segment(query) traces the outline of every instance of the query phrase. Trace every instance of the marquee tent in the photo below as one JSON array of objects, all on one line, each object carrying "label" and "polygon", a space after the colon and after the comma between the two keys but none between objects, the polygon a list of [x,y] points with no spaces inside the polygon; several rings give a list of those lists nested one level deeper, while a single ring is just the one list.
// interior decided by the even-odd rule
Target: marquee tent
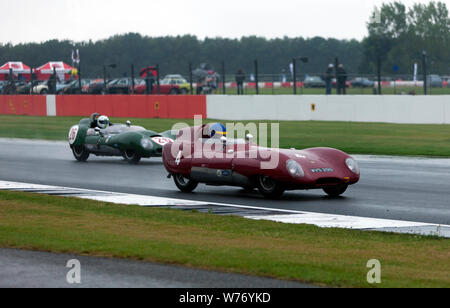
[{"label": "marquee tent", "polygon": [[20,76],[19,75],[23,76],[25,79],[29,80],[31,75],[30,68],[30,67],[26,65],[22,62],[8,62],[6,63],[0,67],[0,80],[4,80],[7,79],[11,69],[13,73],[13,74],[16,79]]},{"label": "marquee tent", "polygon": [[37,76],[38,80],[46,80],[50,78],[50,77],[53,73],[55,71],[57,75],[60,80],[66,80],[70,79],[71,73],[72,71],[76,70],[75,68],[61,61],[59,62],[49,62],[37,68],[36,71]]}]

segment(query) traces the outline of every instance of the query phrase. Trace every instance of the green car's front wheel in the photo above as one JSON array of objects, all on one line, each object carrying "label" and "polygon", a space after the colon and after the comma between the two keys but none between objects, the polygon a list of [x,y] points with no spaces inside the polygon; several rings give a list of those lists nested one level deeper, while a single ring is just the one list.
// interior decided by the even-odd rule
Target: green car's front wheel
[{"label": "green car's front wheel", "polygon": [[73,146],[72,149],[73,154],[77,161],[84,162],[88,159],[90,154],[88,150],[82,145],[78,145],[80,146]]},{"label": "green car's front wheel", "polygon": [[137,164],[140,162],[141,158],[141,157],[136,151],[132,150],[126,150],[123,152],[123,156],[126,161],[131,164]]}]

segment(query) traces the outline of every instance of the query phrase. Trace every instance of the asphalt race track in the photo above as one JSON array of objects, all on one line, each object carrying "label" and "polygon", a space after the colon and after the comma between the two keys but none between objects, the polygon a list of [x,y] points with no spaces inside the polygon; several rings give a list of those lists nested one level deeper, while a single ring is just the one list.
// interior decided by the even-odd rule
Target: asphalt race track
[{"label": "asphalt race track", "polygon": [[66,142],[56,142],[0,139],[0,180],[119,192],[211,202],[215,202],[302,211],[421,222],[450,225],[450,159],[435,159],[356,156],[361,168],[361,182],[349,188],[342,198],[334,199],[329,198],[320,190],[287,192],[280,201],[264,200],[256,190],[250,194],[239,188],[229,187],[216,187],[200,185],[192,195],[179,192],[172,180],[168,178],[160,158],[145,159],[138,165],[129,165],[120,158],[90,157],[87,163],[76,162]]}]

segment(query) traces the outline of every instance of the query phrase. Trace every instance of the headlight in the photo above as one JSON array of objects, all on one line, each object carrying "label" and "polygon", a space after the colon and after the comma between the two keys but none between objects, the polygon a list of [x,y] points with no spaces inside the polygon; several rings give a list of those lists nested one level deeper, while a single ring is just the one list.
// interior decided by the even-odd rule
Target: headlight
[{"label": "headlight", "polygon": [[141,139],[141,146],[145,149],[149,150],[153,148],[153,144],[152,143],[149,139],[145,138]]},{"label": "headlight", "polygon": [[347,158],[346,160],[346,164],[349,169],[354,173],[359,175],[360,174],[360,170],[358,165],[356,161],[352,158]]},{"label": "headlight", "polygon": [[293,160],[288,160],[286,163],[286,167],[290,175],[294,177],[302,177],[304,176],[304,172],[300,164]]}]

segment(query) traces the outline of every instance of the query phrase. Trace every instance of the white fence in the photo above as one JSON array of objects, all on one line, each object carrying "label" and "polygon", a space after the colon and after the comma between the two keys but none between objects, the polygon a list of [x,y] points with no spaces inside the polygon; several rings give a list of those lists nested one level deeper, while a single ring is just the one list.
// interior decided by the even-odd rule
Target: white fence
[{"label": "white fence", "polygon": [[450,124],[450,96],[446,95],[422,96],[380,95],[353,95],[341,96],[333,95],[329,96],[321,95],[276,95],[272,96],[266,95],[253,96],[247,95],[243,96],[211,95],[207,97],[207,117],[211,119],[236,120],[280,120],[305,121],[309,120],[328,121],[374,122],[425,124]]}]

